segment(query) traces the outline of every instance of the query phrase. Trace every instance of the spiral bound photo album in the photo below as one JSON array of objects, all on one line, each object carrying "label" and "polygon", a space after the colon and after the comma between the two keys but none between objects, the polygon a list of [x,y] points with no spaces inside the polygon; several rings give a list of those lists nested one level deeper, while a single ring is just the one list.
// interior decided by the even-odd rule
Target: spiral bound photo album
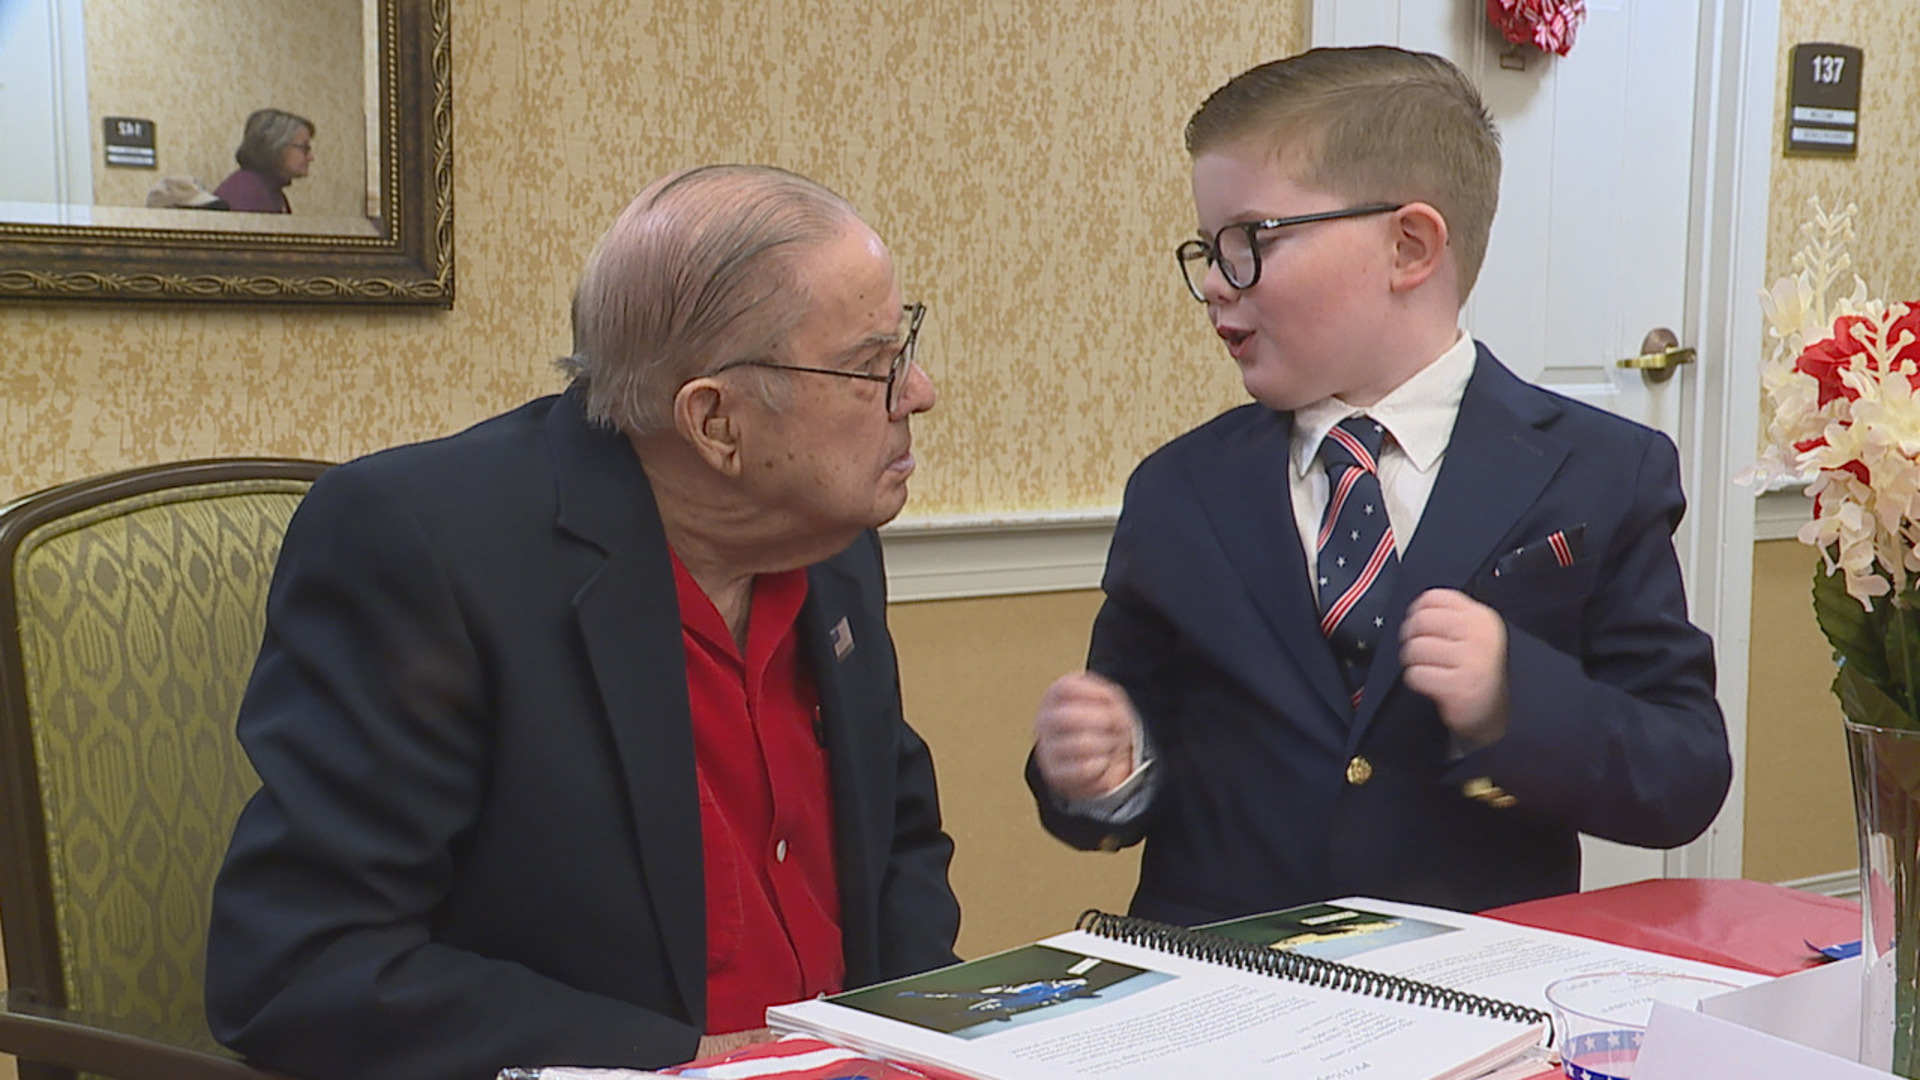
[{"label": "spiral bound photo album", "polygon": [[1487,1075],[1526,1076],[1547,1066],[1551,1032],[1543,988],[1557,977],[1589,971],[1632,969],[1711,975],[1744,986],[1762,976],[1514,924],[1416,905],[1352,898],[1188,930],[1090,911],[1072,932],[921,975],[768,1010],[768,1023],[776,1032],[807,1034],[881,1058],[935,1066],[984,1080],[1133,1080],[1259,1076],[1281,1080],[1466,1080]]}]

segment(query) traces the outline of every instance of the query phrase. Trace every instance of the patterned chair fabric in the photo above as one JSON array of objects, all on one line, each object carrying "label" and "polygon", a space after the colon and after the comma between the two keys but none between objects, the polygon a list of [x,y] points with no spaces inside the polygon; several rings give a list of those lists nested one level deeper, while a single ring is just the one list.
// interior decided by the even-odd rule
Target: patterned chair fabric
[{"label": "patterned chair fabric", "polygon": [[178,1046],[214,1050],[203,1016],[204,945],[212,883],[238,812],[258,782],[233,734],[236,712],[262,636],[266,591],[287,523],[321,464],[260,459],[163,467],[68,485],[0,510],[0,544],[15,620],[0,628],[1,738],[9,758],[0,785],[26,779],[30,791],[0,792],[11,849],[0,861],[0,904],[13,991],[90,1015],[132,1019]]}]

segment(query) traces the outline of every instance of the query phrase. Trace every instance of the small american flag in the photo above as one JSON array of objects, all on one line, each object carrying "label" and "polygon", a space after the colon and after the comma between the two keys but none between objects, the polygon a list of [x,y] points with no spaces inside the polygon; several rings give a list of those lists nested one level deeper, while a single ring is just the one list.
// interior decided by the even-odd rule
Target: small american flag
[{"label": "small american flag", "polygon": [[829,637],[837,660],[844,660],[854,649],[854,639],[847,619],[843,617],[830,629]]},{"label": "small american flag", "polygon": [[707,1058],[663,1071],[663,1075],[712,1080],[847,1080],[965,1080],[956,1074],[931,1067],[914,1067],[878,1060],[808,1037],[791,1035],[777,1041],[748,1047],[717,1058]]}]

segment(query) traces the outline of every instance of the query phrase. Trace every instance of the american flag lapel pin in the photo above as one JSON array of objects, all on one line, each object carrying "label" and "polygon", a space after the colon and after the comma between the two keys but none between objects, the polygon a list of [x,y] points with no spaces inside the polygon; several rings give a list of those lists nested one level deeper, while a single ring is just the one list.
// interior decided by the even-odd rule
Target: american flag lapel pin
[{"label": "american flag lapel pin", "polygon": [[830,628],[829,637],[837,660],[844,661],[854,649],[854,639],[847,618],[843,616]]}]

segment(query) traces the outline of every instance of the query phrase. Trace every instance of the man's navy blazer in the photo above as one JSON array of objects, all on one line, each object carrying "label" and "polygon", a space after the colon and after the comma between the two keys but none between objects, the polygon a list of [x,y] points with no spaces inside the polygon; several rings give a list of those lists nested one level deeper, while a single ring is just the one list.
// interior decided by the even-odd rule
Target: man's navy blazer
[{"label": "man's navy blazer", "polygon": [[[1154,452],[1131,477],[1102,584],[1108,596],[1094,626],[1088,667],[1122,684],[1143,717],[1156,752],[1154,797],[1144,814],[1120,826],[1066,812],[1028,767],[1045,827],[1078,848],[1112,847],[1146,839],[1134,912],[1184,925],[1354,894],[1473,910],[1578,889],[1580,832],[1633,845],[1668,847],[1696,838],[1718,813],[1732,775],[1709,638],[1689,621],[1672,535],[1684,510],[1675,448],[1662,434],[1520,381],[1481,346],[1431,498],[1401,560],[1388,615],[1391,629],[1414,597],[1431,588],[1459,589],[1500,612],[1508,626],[1509,730],[1494,746],[1458,755],[1430,700],[1403,685],[1393,636],[1378,651],[1357,716],[1320,627],[1288,485],[1291,417],[1254,404],[1236,408]],[[1579,555],[1564,567],[1544,546],[1554,532],[1579,536]],[[1524,547],[1549,557],[1501,559]]]},{"label": "man's navy blazer", "polygon": [[[640,461],[623,435],[587,424],[574,394],[535,402],[451,438],[378,454],[326,472],[296,512],[270,592],[266,638],[237,726],[263,786],[242,814],[215,891],[207,970],[208,1019],[217,1038],[260,1062],[301,1076],[360,1080],[491,1077],[503,1066],[556,1064],[655,1067],[691,1058],[705,1024],[706,928],[700,816],[677,596],[663,532]],[[870,534],[811,570],[800,634],[819,694],[831,774],[846,976],[850,986],[951,963],[958,919],[928,749],[902,720],[877,539]]]}]

